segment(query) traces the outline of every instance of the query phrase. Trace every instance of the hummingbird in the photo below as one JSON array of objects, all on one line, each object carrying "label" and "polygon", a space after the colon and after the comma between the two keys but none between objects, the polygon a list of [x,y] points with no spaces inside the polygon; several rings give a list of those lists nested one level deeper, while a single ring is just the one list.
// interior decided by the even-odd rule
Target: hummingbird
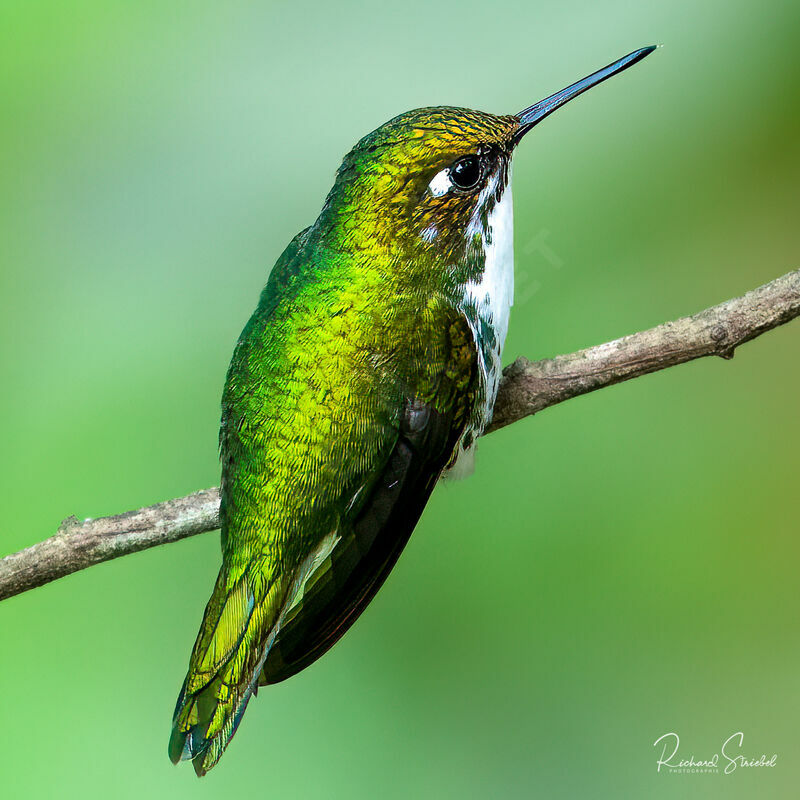
[{"label": "hummingbird", "polygon": [[223,391],[220,433],[222,564],[191,655],[189,668],[176,705],[168,753],[173,763],[189,759],[201,777],[220,760],[257,688],[285,680],[312,664],[341,638],[368,605],[393,568],[439,479],[468,472],[477,440],[490,421],[502,373],[501,358],[513,297],[512,155],[522,138],[548,115],[578,95],[641,60],[656,48],[645,46],[516,114],[501,116],[455,107],[420,108],[398,115],[360,140],[343,160],[317,220],[290,242],[270,273],[256,309],[235,346]]}]

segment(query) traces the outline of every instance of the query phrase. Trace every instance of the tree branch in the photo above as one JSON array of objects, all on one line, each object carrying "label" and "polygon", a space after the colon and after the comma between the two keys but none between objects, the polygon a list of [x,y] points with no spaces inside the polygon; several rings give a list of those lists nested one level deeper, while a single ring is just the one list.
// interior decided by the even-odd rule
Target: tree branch
[{"label": "tree branch", "polygon": [[505,369],[492,422],[487,433],[574,397],[630,379],[706,356],[719,356],[726,359],[733,358],[735,348],[800,315],[800,270],[796,270],[741,296],[689,316],[574,353],[534,362],[521,358]]},{"label": "tree branch", "polygon": [[[800,270],[796,270],[748,293],[693,315],[581,351],[535,362],[521,358],[505,369],[494,412],[494,419],[487,433],[569,399],[620,382],[712,354],[729,360],[738,346],[800,315]],[[218,528],[219,494],[214,488],[119,515],[81,521],[72,516],[62,522],[55,536],[0,560],[0,601],[97,563]]]}]

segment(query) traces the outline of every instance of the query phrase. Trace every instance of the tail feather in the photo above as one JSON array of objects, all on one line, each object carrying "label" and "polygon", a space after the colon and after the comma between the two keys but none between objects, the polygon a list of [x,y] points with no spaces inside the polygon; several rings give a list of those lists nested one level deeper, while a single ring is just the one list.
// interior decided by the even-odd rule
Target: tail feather
[{"label": "tail feather", "polygon": [[285,592],[285,582],[279,580],[267,585],[254,586],[248,571],[233,583],[223,567],[205,613],[204,619],[190,661],[189,669],[176,705],[168,751],[173,763],[191,759],[196,773],[201,776],[215,765],[234,735],[254,689],[265,658],[277,633],[279,612]]}]

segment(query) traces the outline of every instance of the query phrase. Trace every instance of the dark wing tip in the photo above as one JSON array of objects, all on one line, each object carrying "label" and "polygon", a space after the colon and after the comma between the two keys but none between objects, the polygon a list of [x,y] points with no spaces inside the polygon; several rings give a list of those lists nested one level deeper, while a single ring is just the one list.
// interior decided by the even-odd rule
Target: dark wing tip
[{"label": "dark wing tip", "polygon": [[209,767],[206,766],[205,752],[202,752],[192,759],[193,768],[198,778],[202,778],[207,774]]},{"label": "dark wing tip", "polygon": [[203,777],[216,762],[208,764],[208,740],[194,735],[193,731],[183,732],[174,728],[169,741],[168,752],[171,762],[176,765],[182,761],[191,760],[194,770],[198,777]]},{"label": "dark wing tip", "polygon": [[186,748],[187,734],[180,732],[174,728],[169,738],[168,753],[171,762],[176,765],[185,758],[184,753]]},{"label": "dark wing tip", "polygon": [[171,733],[168,748],[169,757],[172,763],[176,765],[182,761],[193,759],[204,753],[207,745],[207,741],[201,737],[195,735],[195,729],[187,731],[181,731],[175,726]]}]

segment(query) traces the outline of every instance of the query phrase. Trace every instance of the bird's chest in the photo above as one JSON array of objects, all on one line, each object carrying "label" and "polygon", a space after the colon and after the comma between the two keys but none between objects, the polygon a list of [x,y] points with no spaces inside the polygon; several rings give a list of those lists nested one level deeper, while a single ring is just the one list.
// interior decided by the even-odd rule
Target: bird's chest
[{"label": "bird's chest", "polygon": [[490,422],[502,372],[502,352],[508,329],[510,311],[513,301],[514,276],[513,251],[513,210],[510,183],[488,217],[483,235],[484,267],[480,277],[466,284],[462,307],[471,327],[477,350],[480,389],[476,403],[458,449],[457,457],[448,472],[448,477],[458,477],[471,473],[475,441]]}]

